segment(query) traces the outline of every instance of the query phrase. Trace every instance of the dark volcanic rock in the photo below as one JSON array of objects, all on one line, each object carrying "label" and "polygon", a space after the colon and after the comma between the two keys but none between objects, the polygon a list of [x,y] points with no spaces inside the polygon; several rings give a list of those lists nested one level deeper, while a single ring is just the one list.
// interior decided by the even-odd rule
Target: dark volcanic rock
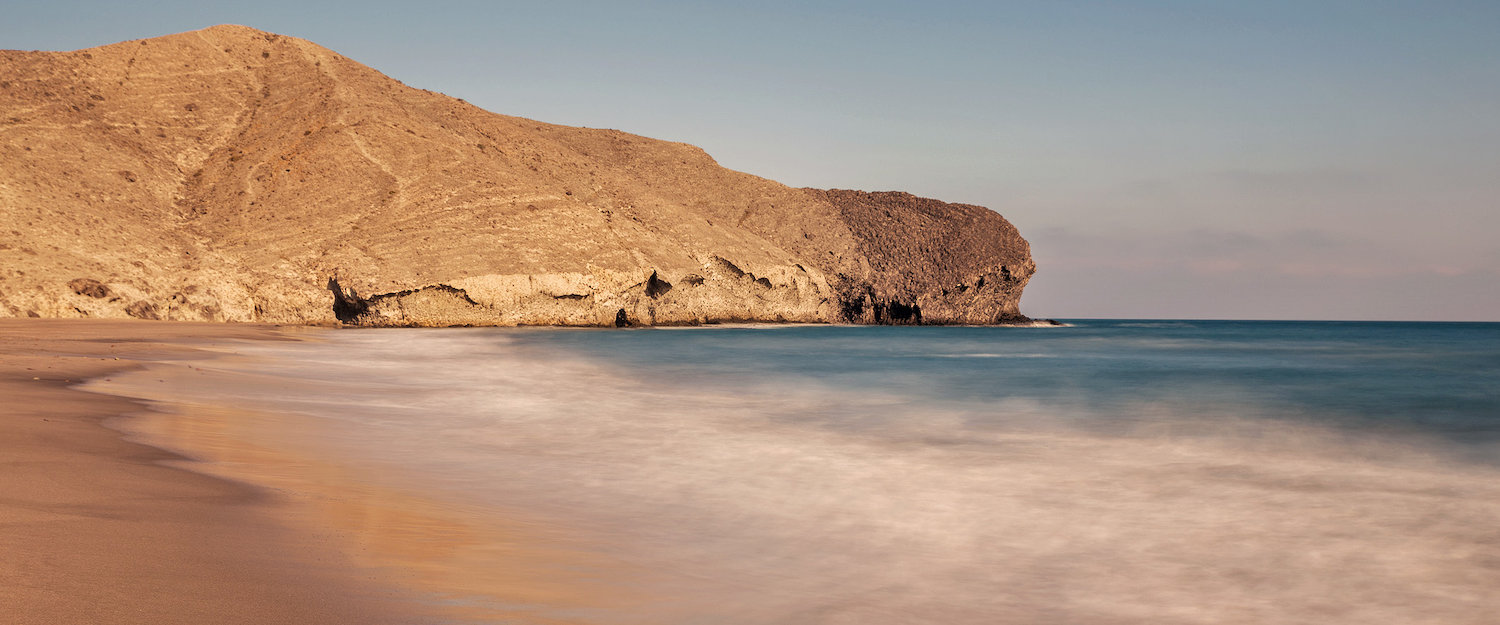
[{"label": "dark volcanic rock", "polygon": [[842,310],[855,323],[986,324],[1026,321],[1019,311],[1019,301],[1024,288],[1035,269],[1027,243],[1014,226],[998,214],[980,206],[946,203],[901,192],[874,192],[831,190],[820,192],[834,204],[855,237],[860,252],[870,265],[868,274],[861,276],[839,275],[835,285],[843,301]]}]

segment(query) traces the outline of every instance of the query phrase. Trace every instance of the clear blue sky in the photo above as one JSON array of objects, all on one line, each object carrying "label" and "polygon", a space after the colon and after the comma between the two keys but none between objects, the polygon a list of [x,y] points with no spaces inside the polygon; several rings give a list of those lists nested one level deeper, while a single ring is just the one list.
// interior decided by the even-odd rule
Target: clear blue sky
[{"label": "clear blue sky", "polygon": [[1500,2],[1210,2],[764,2],[745,7],[678,2],[234,3],[159,1],[144,5],[55,1],[4,4],[0,47],[60,51],[234,22],[315,41],[412,85],[459,96],[487,109],[557,123],[612,128],[700,145],[726,166],[799,186],[896,190],[991,207],[1010,218],[1031,241],[1040,269],[1022,303],[1033,316],[1500,320]]}]

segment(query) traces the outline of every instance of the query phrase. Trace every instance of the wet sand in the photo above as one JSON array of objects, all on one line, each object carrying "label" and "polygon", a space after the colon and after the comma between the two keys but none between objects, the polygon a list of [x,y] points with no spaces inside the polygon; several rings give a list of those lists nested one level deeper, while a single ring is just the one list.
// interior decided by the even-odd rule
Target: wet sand
[{"label": "wet sand", "polygon": [[[315,421],[304,416],[241,409],[224,403],[164,405],[130,420],[123,429],[153,446],[191,451],[195,460],[187,465],[194,470],[260,486],[276,493],[285,504],[279,516],[302,528],[338,532],[337,545],[356,566],[387,572],[403,586],[420,594],[431,616],[452,623],[526,623],[549,624],[597,622],[641,599],[617,581],[631,577],[622,565],[600,556],[583,533],[569,528],[565,520],[549,519],[510,508],[475,502],[458,493],[434,493],[423,483],[401,485],[401,476],[331,454]],[[155,366],[147,372],[170,388],[188,386],[200,374],[189,366]]]},{"label": "wet sand", "polygon": [[0,545],[0,623],[571,623],[628,606],[640,598],[608,581],[629,575],[581,545],[588,541],[554,521],[389,485],[325,453],[306,418],[238,409],[230,401],[191,405],[166,397],[161,404],[80,390],[79,384],[144,371],[167,388],[203,388],[199,367],[214,359],[232,359],[236,340],[316,340],[320,329],[187,323],[0,319],[0,396],[14,399],[0,406],[0,524],[6,529]]},{"label": "wet sand", "polygon": [[182,456],[128,440],[103,422],[144,409],[140,402],[68,388],[84,379],[119,372],[150,360],[193,357],[188,341],[199,339],[275,339],[277,330],[269,326],[44,320],[0,320],[0,441],[0,622],[19,625],[49,623],[258,623],[389,623],[434,622],[415,594],[403,590],[391,573],[358,565],[341,553],[339,535],[290,522],[291,504],[267,490],[182,469]]},{"label": "wet sand", "polygon": [[[1452,462],[1417,440],[1347,437],[1318,428],[1227,422],[1103,436],[1065,429],[928,442],[933,423],[962,434],[958,424],[924,419],[913,437],[893,426],[880,438],[769,425],[757,418],[850,399],[844,394],[793,394],[775,405],[717,388],[656,387],[588,361],[544,360],[469,330],[341,332],[247,326],[0,321],[0,397],[15,398],[0,409],[0,623],[346,623],[407,622],[600,623],[732,622],[743,623],[1069,622],[1110,623],[1491,623],[1495,605],[1497,490],[1493,467]],[[88,375],[91,388],[142,399],[136,401],[70,389]]]},{"label": "wet sand", "polygon": [[[649,369],[622,369],[564,348],[569,342],[616,341],[615,348],[648,349],[672,336],[705,341],[711,356],[731,352],[720,334],[386,329],[313,333],[314,340],[238,346],[241,356],[204,363],[165,361],[90,387],[162,403],[154,415],[130,421],[162,446],[190,451],[209,468],[292,494],[311,518],[352,533],[355,560],[395,567],[410,574],[403,580],[489,622],[692,623],[1240,623],[1494,623],[1500,493],[1492,466],[1458,462],[1439,441],[1246,418],[1193,419],[1197,411],[1148,406],[1121,429],[1097,431],[1052,421],[1068,415],[1019,402],[994,408],[1036,417],[1036,428],[965,427],[972,414],[936,401],[907,406],[864,385],[744,386],[746,366],[687,381]],[[803,414],[853,419],[850,425],[801,422]],[[931,345],[909,344],[907,352],[931,353]],[[679,358],[681,344],[656,355]]]}]

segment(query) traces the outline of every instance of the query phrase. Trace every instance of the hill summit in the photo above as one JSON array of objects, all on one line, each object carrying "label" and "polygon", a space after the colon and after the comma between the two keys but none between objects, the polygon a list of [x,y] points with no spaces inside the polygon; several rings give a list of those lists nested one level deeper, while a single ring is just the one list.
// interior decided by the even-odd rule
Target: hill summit
[{"label": "hill summit", "polygon": [[214,28],[69,52],[0,51],[0,316],[98,317],[382,325],[603,325],[775,321],[881,323],[1004,323],[1020,321],[1019,298],[1035,267],[1025,241],[1008,221],[988,209],[889,192],[799,189],[721,167],[700,148],[615,131],[568,127],[491,113],[449,96],[410,87],[311,42],[237,26]]}]

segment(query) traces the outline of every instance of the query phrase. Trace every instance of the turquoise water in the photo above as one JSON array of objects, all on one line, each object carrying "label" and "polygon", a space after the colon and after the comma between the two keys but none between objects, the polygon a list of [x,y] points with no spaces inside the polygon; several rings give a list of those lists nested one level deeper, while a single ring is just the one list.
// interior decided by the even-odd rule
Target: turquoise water
[{"label": "turquoise water", "polygon": [[625,577],[581,569],[577,576],[643,598],[628,608],[560,611],[556,616],[596,623],[1493,623],[1500,598],[1500,324],[1078,320],[1053,328],[773,326],[614,330],[515,329],[353,330],[318,332],[309,341],[235,344],[242,358],[206,362],[175,378],[165,365],[94,387],[176,405],[225,404],[298,419],[316,447],[370,480],[497,511],[522,510],[566,530],[551,534],[559,549],[593,553],[634,571]]},{"label": "turquoise water", "polygon": [[[517,343],[525,348],[574,352],[687,385],[743,384],[774,393],[774,387],[817,385],[898,395],[915,407],[941,406],[966,412],[972,425],[1005,425],[1019,416],[985,408],[1007,401],[1026,400],[1053,408],[1051,418],[1070,419],[1105,429],[1170,415],[1187,418],[1248,417],[1440,436],[1459,443],[1492,444],[1500,440],[1500,323],[1070,320],[1068,328],[900,327],[799,327],[591,333],[547,332],[519,335]],[[797,414],[801,418],[825,418],[832,427],[846,427],[883,416],[866,410],[830,407],[820,414]]]}]

